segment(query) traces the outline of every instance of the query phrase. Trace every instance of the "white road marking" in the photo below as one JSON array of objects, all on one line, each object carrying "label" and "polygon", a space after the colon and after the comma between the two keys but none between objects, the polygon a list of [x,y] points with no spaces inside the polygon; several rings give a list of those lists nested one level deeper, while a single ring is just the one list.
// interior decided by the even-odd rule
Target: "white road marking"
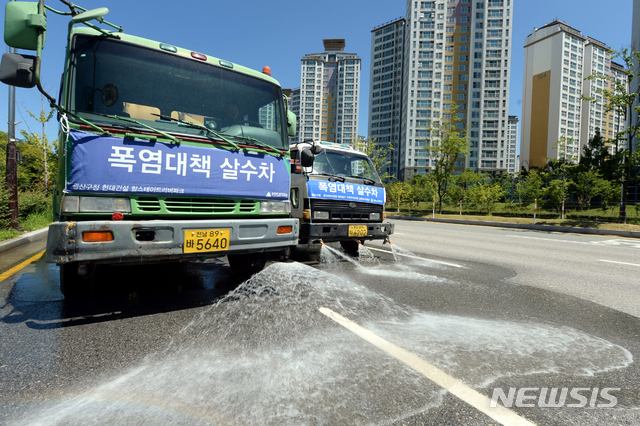
[{"label": "white road marking", "polygon": [[536,425],[503,406],[490,407],[491,400],[465,384],[412,353],[385,340],[368,330],[327,308],[319,307],[320,312],[360,337],[403,363],[460,399],[488,416],[494,420],[506,426],[530,426]]},{"label": "white road marking", "polygon": [[367,246],[368,249],[376,251],[383,252],[391,254],[395,254],[397,256],[402,256],[410,258],[432,262],[459,268],[464,268],[464,266],[456,264],[425,258],[407,254],[399,253],[394,253],[388,250],[377,249],[369,246]]},{"label": "white road marking", "polygon": [[631,240],[623,239],[610,239],[595,241],[581,241],[558,239],[553,238],[537,237],[517,235],[504,235],[508,237],[529,239],[568,243],[588,245],[597,245],[616,246],[632,248],[640,248],[640,242]]},{"label": "white road marking", "polygon": [[600,259],[600,261],[610,263],[620,264],[625,265],[636,266],[640,267],[640,264],[638,264],[623,262],[607,260]]}]

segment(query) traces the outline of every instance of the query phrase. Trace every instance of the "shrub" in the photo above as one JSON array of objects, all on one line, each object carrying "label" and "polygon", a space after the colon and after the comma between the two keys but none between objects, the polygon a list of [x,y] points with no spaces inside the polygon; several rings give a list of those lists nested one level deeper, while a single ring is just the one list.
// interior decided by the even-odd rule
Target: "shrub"
[{"label": "shrub", "polygon": [[30,190],[19,193],[19,216],[22,220],[32,214],[45,213],[51,211],[52,207],[52,202],[51,197],[47,197],[45,191]]},{"label": "shrub", "polygon": [[0,188],[0,229],[6,229],[10,227],[10,222],[11,222],[10,218],[9,203],[9,190],[8,192],[3,184]]}]

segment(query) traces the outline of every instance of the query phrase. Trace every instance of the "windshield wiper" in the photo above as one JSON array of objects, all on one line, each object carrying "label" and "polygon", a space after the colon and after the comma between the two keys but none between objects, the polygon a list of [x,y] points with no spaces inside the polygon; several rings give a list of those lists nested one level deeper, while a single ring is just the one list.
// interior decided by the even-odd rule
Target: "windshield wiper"
[{"label": "windshield wiper", "polygon": [[334,178],[336,181],[345,182],[345,177],[339,176],[334,174],[326,173],[312,173],[312,175],[326,176]]},{"label": "windshield wiper", "polygon": [[154,127],[145,124],[137,120],[127,117],[123,117],[115,115],[110,115],[99,113],[93,112],[89,112],[92,114],[123,121],[130,122],[153,131],[154,132],[161,135],[166,138],[179,145],[181,144],[181,140],[173,136],[154,128]]},{"label": "windshield wiper", "polygon": [[284,152],[276,149],[265,143],[257,139],[243,136],[227,135],[242,140],[244,144],[265,149],[278,154],[282,156]]},{"label": "windshield wiper", "polygon": [[366,184],[370,185],[374,185],[376,182],[373,180],[369,178],[361,176],[351,175],[349,175],[345,177],[352,178],[361,179],[365,181]]},{"label": "windshield wiper", "polygon": [[202,130],[206,132],[209,139],[211,139],[208,134],[212,134],[230,145],[236,150],[240,150],[237,144],[229,140],[223,136],[203,125],[184,120],[178,119],[167,115],[151,113],[151,115],[158,116],[160,119],[170,121],[177,122],[184,125],[188,127],[194,128]]}]

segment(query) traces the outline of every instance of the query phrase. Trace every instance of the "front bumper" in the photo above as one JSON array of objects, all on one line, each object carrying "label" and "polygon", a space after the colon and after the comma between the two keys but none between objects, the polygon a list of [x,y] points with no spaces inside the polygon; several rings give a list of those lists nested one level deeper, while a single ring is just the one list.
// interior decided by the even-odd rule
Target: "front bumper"
[{"label": "front bumper", "polygon": [[[267,219],[172,221],[163,220],[145,221],[112,221],[62,222],[51,224],[49,228],[45,262],[61,264],[75,262],[106,263],[138,263],[201,258],[206,257],[219,257],[228,254],[234,254],[282,250],[288,247],[297,245],[299,232],[299,220],[291,218],[271,218]],[[206,229],[230,229],[228,250],[209,252],[183,253],[184,232],[188,230],[203,230]],[[114,241],[104,242],[82,242],[82,232],[112,230]],[[277,229],[282,226],[291,226],[292,232],[287,234],[278,234]]]},{"label": "front bumper", "polygon": [[[325,242],[330,242],[352,240],[364,240],[387,239],[394,231],[394,224],[389,222],[382,222],[380,223],[302,223],[300,226],[300,238],[301,242],[310,242],[321,239]],[[349,226],[355,226],[362,225],[367,227],[367,235],[359,237],[349,237]]]}]

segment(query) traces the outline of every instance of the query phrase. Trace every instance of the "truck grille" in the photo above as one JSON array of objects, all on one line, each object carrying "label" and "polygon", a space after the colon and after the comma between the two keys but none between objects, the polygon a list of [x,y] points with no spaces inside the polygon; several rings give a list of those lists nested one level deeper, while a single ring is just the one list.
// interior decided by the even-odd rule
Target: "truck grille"
[{"label": "truck grille", "polygon": [[[383,211],[383,206],[375,204],[332,200],[325,200],[311,199],[311,210],[329,211],[330,215],[330,220],[323,220],[313,219],[313,223],[332,222],[369,222],[370,213],[380,213],[381,216]],[[355,207],[350,207],[350,204],[355,204]]]},{"label": "truck grille", "polygon": [[134,205],[140,213],[157,213],[197,215],[206,214],[226,214],[241,213],[250,214],[259,212],[259,202],[248,200],[221,199],[211,198],[171,198],[141,197],[136,200],[132,200]]}]

